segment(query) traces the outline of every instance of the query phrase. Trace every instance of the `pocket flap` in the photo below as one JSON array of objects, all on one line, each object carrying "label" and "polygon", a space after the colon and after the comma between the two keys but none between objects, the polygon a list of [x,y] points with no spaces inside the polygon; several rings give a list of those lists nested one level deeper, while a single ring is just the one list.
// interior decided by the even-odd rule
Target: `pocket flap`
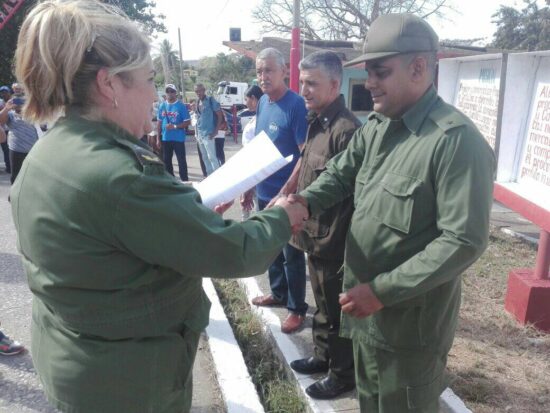
[{"label": "pocket flap", "polygon": [[397,174],[396,173],[388,172],[384,176],[380,182],[380,185],[387,191],[393,195],[403,197],[412,195],[416,189],[422,185],[422,181],[416,178]]}]

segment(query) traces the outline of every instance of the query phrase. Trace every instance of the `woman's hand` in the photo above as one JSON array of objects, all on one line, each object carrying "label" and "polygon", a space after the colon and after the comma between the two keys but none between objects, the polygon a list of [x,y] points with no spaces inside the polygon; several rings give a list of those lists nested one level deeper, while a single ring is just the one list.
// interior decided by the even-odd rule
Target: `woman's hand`
[{"label": "woman's hand", "polygon": [[255,191],[254,189],[250,189],[250,190],[241,195],[240,201],[241,207],[243,210],[251,212],[254,206],[254,197]]},{"label": "woman's hand", "polygon": [[219,215],[223,215],[224,211],[225,212],[233,205],[234,201],[235,200],[231,200],[231,201],[224,203],[219,204],[214,207],[214,212],[218,213]]}]

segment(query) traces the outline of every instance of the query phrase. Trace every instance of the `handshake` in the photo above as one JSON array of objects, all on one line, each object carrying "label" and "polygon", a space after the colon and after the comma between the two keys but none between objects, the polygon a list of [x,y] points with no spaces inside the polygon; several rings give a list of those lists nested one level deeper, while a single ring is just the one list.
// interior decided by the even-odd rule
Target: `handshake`
[{"label": "handshake", "polygon": [[293,234],[296,234],[303,229],[304,222],[309,219],[308,205],[306,199],[299,195],[295,194],[287,195],[279,195],[272,199],[267,208],[274,206],[279,206],[283,208],[287,214],[290,222]]}]

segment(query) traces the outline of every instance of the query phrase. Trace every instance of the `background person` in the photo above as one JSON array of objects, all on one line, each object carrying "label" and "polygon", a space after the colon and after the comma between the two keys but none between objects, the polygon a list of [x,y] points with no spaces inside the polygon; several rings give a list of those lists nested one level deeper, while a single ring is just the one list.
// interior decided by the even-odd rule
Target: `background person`
[{"label": "background person", "polygon": [[[339,302],[339,295],[342,291],[345,236],[348,230],[353,208],[353,197],[349,196],[339,203],[319,214],[312,216],[301,231],[292,238],[291,244],[306,252],[310,279],[317,308],[314,315],[312,332],[314,347],[314,356],[292,361],[290,367],[303,374],[313,374],[328,371],[328,375],[306,388],[306,393],[311,397],[319,399],[331,399],[355,388],[352,341],[339,336],[341,309]],[[296,185],[287,182],[287,187],[300,191],[308,187],[326,167],[327,162],[346,148],[353,134],[362,123],[345,106],[345,99],[340,93],[342,78],[342,64],[338,56],[330,51],[319,51],[309,55],[300,62],[301,95],[303,96],[308,110],[308,132],[302,155],[295,168],[298,172]]]},{"label": "background person", "polygon": [[437,61],[438,37],[427,22],[411,14],[388,14],[377,18],[368,30],[365,54],[347,64],[364,63],[368,76],[365,85],[373,97],[374,109],[365,125],[356,132],[346,150],[327,164],[327,170],[298,196],[290,196],[308,205],[313,216],[353,194],[355,207],[346,241],[344,272],[344,291],[339,298],[343,313],[340,334],[353,340],[356,383],[361,412],[370,413],[439,412],[439,395],[446,388],[445,369],[447,357],[453,341],[459,312],[461,291],[461,273],[481,255],[487,245],[495,166],[494,154],[482,135],[467,117],[439,97],[433,85]]},{"label": "background person", "polygon": [[217,101],[211,96],[206,96],[206,90],[203,84],[200,83],[195,86],[195,92],[198,98],[196,106],[196,111],[198,115],[197,123],[195,132],[200,151],[207,175],[209,175],[218,168],[220,164],[216,155],[215,139],[222,124],[223,118],[221,107]]},{"label": "background person", "polygon": [[25,348],[22,344],[16,341],[11,339],[7,336],[0,330],[0,355],[5,356],[10,356],[19,354],[23,352]]},{"label": "background person", "polygon": [[[291,193],[284,187],[300,155],[306,135],[307,126],[306,117],[307,112],[303,98],[287,88],[285,81],[287,70],[283,55],[275,48],[268,48],[261,51],[256,57],[256,69],[257,77],[264,94],[260,99],[257,107],[256,134],[264,131],[284,157],[293,155],[293,161],[257,185],[256,189],[259,209],[263,210],[279,193]],[[281,327],[283,333],[292,333],[302,326],[308,306],[305,300],[305,258],[303,252],[288,244],[277,257],[268,270],[271,293],[253,298],[252,303],[259,306],[286,305],[289,312]],[[249,205],[253,196],[253,191],[248,191],[243,198],[243,205]]]},{"label": "background person", "polygon": [[161,160],[138,138],[151,131],[150,110],[156,95],[148,38],[118,10],[97,1],[52,1],[41,2],[29,12],[21,28],[16,55],[16,74],[27,89],[26,115],[34,122],[53,117],[61,111],[66,114],[32,150],[20,173],[25,179],[18,179],[12,189],[12,212],[18,236],[18,245],[33,296],[32,357],[49,401],[63,412],[97,413],[148,412],[181,413],[191,410],[192,369],[200,333],[208,323],[209,302],[202,288],[202,276],[237,277],[262,273],[291,236],[291,228],[307,218],[307,211],[281,199],[277,206],[242,223],[224,219],[201,204],[199,193],[167,173]]},{"label": "background person", "polygon": [[[11,90],[9,86],[0,86],[0,111],[5,107],[5,103],[11,99]],[[7,142],[7,139],[1,143],[1,148],[3,153],[3,157],[5,166],[5,173],[11,173],[11,169],[9,157],[9,150]],[[9,132],[8,127],[0,125],[0,127],[6,135],[6,137]]]},{"label": "background person", "polygon": [[0,126],[5,126],[9,129],[8,140],[11,173],[10,180],[13,184],[18,175],[24,161],[30,151],[38,139],[38,133],[37,129],[34,125],[23,119],[22,112],[23,105],[25,104],[25,98],[21,95],[15,95],[8,101],[0,112]]},{"label": "background person", "polygon": [[[263,94],[263,92],[260,87],[256,85],[251,85],[245,92],[245,103],[248,109],[256,113],[257,107],[259,100]],[[245,202],[245,195],[241,195],[241,206],[242,220],[246,219],[250,216],[250,212],[254,209],[255,189],[251,189],[248,199],[248,202]],[[255,113],[254,115],[245,126],[242,133],[242,143],[244,147],[255,137],[256,117]]]},{"label": "background person", "polygon": [[190,122],[190,116],[186,107],[177,97],[177,88],[172,84],[167,84],[165,90],[167,98],[159,105],[157,119],[157,146],[162,146],[162,156],[166,169],[169,174],[174,175],[173,168],[173,156],[175,152],[178,163],[179,176],[182,181],[188,181],[188,169],[187,165],[185,144],[186,136],[186,129]]}]

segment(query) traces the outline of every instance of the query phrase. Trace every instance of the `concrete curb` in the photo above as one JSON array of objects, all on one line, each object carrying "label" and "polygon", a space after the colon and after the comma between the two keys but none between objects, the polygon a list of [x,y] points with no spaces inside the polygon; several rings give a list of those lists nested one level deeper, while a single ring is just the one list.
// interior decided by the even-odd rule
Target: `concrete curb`
[{"label": "concrete curb", "polygon": [[[286,369],[293,375],[304,398],[307,401],[310,413],[328,413],[343,412],[340,409],[336,410],[330,402],[312,399],[306,394],[305,389],[316,380],[312,378],[295,372],[289,366],[291,361],[297,359],[310,356],[297,347],[288,335],[281,332],[281,323],[279,317],[268,307],[258,307],[252,306],[254,312],[258,314],[264,321],[267,330],[271,335],[275,341],[280,359],[284,362]],[[473,413],[465,405],[461,399],[448,387],[440,397],[441,413]],[[265,294],[261,290],[257,282],[254,278],[239,279],[239,283],[244,287],[249,300],[259,295]],[[349,412],[359,411],[358,407],[356,410],[345,410]]]},{"label": "concrete curb", "polygon": [[228,413],[261,413],[265,412],[247,369],[239,346],[235,339],[233,332],[224,312],[211,280],[206,277],[203,281],[203,287],[212,304],[210,312],[210,322],[206,330],[209,345],[223,399]]}]

